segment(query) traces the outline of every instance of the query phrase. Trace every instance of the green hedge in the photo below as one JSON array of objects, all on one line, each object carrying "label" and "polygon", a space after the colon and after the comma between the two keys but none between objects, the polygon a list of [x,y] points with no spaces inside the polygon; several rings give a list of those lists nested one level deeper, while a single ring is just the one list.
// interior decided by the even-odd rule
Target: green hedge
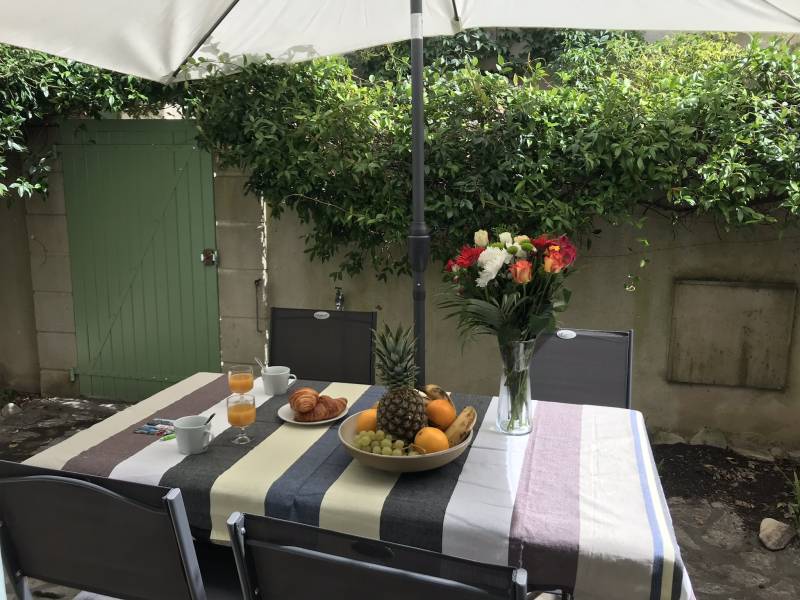
[{"label": "green hedge", "polygon": [[[643,209],[675,219],[705,212],[733,226],[794,220],[800,209],[800,101],[798,53],[782,41],[740,47],[730,37],[686,35],[648,43],[633,35],[587,39],[578,34],[550,70],[532,64],[525,76],[501,64],[497,72],[479,71],[475,61],[454,71],[433,66],[426,71],[427,147],[427,220],[432,229],[434,257],[444,258],[476,230],[514,222],[518,230],[587,234],[599,216],[611,222],[638,221]],[[335,275],[356,273],[371,263],[382,278],[405,270],[404,241],[410,215],[410,92],[408,79],[357,78],[343,59],[327,59],[287,67],[253,62],[224,77],[219,72],[231,68],[208,65],[216,74],[192,87],[186,111],[199,121],[202,142],[226,163],[250,169],[249,189],[265,198],[277,216],[289,208],[311,225],[306,247],[313,260],[343,256]]]}]

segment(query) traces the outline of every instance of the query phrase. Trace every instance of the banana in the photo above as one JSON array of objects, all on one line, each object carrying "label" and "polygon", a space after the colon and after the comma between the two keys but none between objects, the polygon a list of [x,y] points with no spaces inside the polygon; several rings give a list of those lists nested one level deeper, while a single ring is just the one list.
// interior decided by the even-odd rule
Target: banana
[{"label": "banana", "polygon": [[431,400],[440,398],[447,399],[449,398],[447,394],[444,389],[439,386],[435,384],[427,384],[424,388],[424,392]]},{"label": "banana", "polygon": [[469,406],[464,408],[445,432],[451,447],[455,446],[462,442],[473,428],[477,420],[477,412],[473,407]]}]

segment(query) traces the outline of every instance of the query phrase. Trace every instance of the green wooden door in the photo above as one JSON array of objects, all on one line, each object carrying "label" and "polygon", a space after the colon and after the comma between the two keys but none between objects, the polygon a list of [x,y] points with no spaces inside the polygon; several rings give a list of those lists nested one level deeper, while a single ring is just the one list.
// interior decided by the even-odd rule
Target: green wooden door
[{"label": "green wooden door", "polygon": [[220,371],[219,318],[216,266],[205,266],[200,259],[203,250],[216,248],[211,156],[193,145],[195,132],[191,123],[179,121],[70,121],[61,126],[59,150],[62,158],[72,274],[78,357],[77,374],[83,396],[139,400],[197,371]]}]

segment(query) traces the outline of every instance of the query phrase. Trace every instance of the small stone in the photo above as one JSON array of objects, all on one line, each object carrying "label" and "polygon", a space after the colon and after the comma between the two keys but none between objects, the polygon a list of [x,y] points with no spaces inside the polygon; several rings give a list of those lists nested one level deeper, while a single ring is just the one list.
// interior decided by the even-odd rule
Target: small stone
[{"label": "small stone", "polygon": [[769,451],[774,458],[779,459],[785,458],[787,452],[783,448],[776,446],[772,446]]},{"label": "small stone", "polygon": [[770,518],[766,518],[762,520],[760,527],[759,538],[762,543],[767,549],[775,551],[781,550],[786,547],[793,538],[796,532],[793,527],[785,523]]},{"label": "small stone", "polygon": [[668,445],[683,444],[687,443],[686,439],[681,435],[667,431],[660,431],[653,436],[652,445]]},{"label": "small stone", "polygon": [[704,445],[724,449],[728,447],[727,437],[720,431],[715,429],[704,427],[697,432],[690,440],[690,445]]},{"label": "small stone", "polygon": [[0,414],[5,417],[16,415],[22,413],[22,409],[16,404],[12,402],[8,402],[0,411]]},{"label": "small stone", "polygon": [[769,451],[753,447],[737,446],[732,446],[730,450],[744,457],[758,461],[765,462],[775,462],[775,457]]}]

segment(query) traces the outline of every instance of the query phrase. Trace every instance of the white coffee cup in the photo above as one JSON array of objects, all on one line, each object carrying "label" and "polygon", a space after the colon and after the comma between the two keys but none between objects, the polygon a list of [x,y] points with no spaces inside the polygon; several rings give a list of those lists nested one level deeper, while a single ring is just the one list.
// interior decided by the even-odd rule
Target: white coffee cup
[{"label": "white coffee cup", "polygon": [[179,452],[186,455],[202,453],[206,450],[214,436],[211,432],[211,423],[206,423],[208,417],[204,416],[184,416],[174,421],[175,433]]},{"label": "white coffee cup", "polygon": [[289,367],[279,366],[270,366],[262,369],[262,381],[264,392],[268,395],[277,395],[286,393],[288,389],[297,379],[296,375],[291,374]]}]

